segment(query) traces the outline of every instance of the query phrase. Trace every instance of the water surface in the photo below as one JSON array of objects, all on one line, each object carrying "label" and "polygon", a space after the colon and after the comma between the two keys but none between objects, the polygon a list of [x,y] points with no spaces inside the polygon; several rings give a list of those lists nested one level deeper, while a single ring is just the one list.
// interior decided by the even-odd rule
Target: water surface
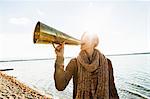
[{"label": "water surface", "polygon": [[[116,56],[108,56],[112,61],[116,86],[120,99],[146,99],[150,98],[150,54],[145,54],[147,55],[136,55]],[[41,91],[42,92],[50,94],[55,98],[53,99],[72,99],[72,79],[66,89],[63,91],[57,91],[54,84],[53,73],[54,75],[54,67],[55,59],[50,59],[52,60],[38,60],[26,61],[6,62],[0,62],[0,69],[13,68],[15,69],[11,71],[7,71],[6,73],[15,77],[29,86],[33,88],[35,88]],[[71,58],[67,58],[66,60],[65,58],[65,66],[69,62]]]}]

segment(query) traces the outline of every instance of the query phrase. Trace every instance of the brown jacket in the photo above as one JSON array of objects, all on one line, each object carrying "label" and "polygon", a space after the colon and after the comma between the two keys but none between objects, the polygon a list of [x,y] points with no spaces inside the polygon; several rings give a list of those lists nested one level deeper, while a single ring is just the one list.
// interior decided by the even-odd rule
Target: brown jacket
[{"label": "brown jacket", "polygon": [[[69,82],[72,77],[73,77],[73,99],[75,99],[77,91],[77,84],[78,80],[77,76],[78,72],[77,74],[78,71],[77,66],[77,62],[76,58],[70,60],[70,61],[65,70],[64,69],[63,65],[59,65],[63,63],[64,59],[63,57],[57,57],[55,64],[55,70],[54,75],[55,85],[57,90],[62,91],[65,89]],[[107,61],[108,59],[109,71],[109,98],[112,99],[119,99],[119,96],[118,96],[114,81],[113,70],[112,64],[110,60],[108,58]]]}]

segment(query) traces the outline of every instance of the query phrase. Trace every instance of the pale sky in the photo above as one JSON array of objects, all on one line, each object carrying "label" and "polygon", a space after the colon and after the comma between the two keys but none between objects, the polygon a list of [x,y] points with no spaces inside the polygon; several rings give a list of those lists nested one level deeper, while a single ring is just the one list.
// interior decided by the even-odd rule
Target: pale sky
[{"label": "pale sky", "polygon": [[[145,52],[150,51],[150,0],[94,0],[96,1],[88,0],[89,1],[83,0],[72,1],[66,0],[7,0],[1,0],[0,3],[0,60],[15,59],[40,58],[44,58],[55,57],[54,50],[52,45],[45,45],[33,44],[33,34],[34,28],[37,22],[40,21],[50,26],[67,34],[76,38],[80,39],[83,32],[88,31],[92,33],[99,33],[100,43],[98,48],[105,54],[126,53]],[[65,56],[77,56],[80,48],[80,46],[65,46]]]}]

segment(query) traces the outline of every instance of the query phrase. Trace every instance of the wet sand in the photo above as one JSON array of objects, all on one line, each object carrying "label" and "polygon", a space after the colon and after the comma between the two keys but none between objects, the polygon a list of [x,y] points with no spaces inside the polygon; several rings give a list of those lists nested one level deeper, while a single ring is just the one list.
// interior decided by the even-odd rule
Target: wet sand
[{"label": "wet sand", "polygon": [[20,82],[14,77],[8,75],[3,72],[0,71],[0,99],[51,99],[53,98],[49,95],[44,95],[34,89],[30,88],[26,85]]}]

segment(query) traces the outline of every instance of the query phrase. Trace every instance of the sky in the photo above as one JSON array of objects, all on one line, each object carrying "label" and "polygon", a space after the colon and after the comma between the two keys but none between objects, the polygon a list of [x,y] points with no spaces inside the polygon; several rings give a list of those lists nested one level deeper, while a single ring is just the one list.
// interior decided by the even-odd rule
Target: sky
[{"label": "sky", "polygon": [[[98,48],[102,53],[107,54],[127,53],[146,52],[150,52],[150,0],[71,0],[73,1],[65,0],[1,0],[0,3],[0,60],[19,59],[44,58],[55,57],[54,49],[51,44],[33,44],[33,33],[36,23],[40,21],[45,24],[63,32],[78,39],[80,39],[83,33],[86,32],[93,33],[97,33],[99,37],[100,41]],[[71,46],[65,45],[65,57],[76,57],[80,50],[80,46]]]}]

